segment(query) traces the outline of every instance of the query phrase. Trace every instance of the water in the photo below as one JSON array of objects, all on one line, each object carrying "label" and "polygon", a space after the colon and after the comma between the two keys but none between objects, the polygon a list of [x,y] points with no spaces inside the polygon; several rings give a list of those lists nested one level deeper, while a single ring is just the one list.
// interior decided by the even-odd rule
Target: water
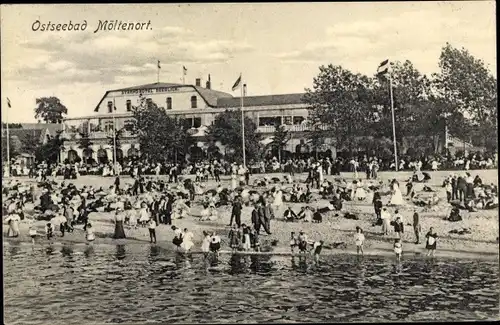
[{"label": "water", "polygon": [[216,266],[208,266],[198,254],[189,260],[160,248],[146,245],[101,245],[90,248],[84,246],[40,247],[33,249],[27,245],[12,244],[4,248],[4,270],[5,324],[45,323],[58,324],[156,322],[161,323],[306,322],[473,320],[499,319],[498,262],[442,260],[432,261],[422,259],[404,260],[398,265],[394,260],[368,256],[359,260],[354,256],[323,257],[318,267],[287,257],[241,257],[221,256]]}]

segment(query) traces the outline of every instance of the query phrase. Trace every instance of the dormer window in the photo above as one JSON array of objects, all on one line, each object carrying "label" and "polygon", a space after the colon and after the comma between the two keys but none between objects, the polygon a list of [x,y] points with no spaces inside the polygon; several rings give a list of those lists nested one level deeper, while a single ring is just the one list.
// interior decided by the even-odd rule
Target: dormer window
[{"label": "dormer window", "polygon": [[192,96],[191,99],[191,108],[197,108],[197,98],[196,96]]}]

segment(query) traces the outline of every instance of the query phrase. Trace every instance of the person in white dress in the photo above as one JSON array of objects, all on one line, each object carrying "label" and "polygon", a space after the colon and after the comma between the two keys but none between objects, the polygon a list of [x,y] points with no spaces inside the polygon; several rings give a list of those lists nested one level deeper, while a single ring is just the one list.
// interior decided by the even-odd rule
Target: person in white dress
[{"label": "person in white dress", "polygon": [[276,208],[280,208],[283,204],[283,193],[280,188],[277,188],[277,189],[273,196],[274,197],[273,204]]},{"label": "person in white dress", "polygon": [[231,186],[232,190],[235,190],[237,187],[237,175],[234,173],[232,173],[231,178]]},{"label": "person in white dress", "polygon": [[432,167],[431,167],[433,171],[437,171],[439,164],[436,160],[433,160],[431,164],[432,164]]},{"label": "person in white dress", "polygon": [[320,184],[323,183],[324,180],[323,169],[321,165],[322,164],[318,164],[318,168],[317,169],[319,181]]},{"label": "person in white dress", "polygon": [[392,195],[389,204],[392,205],[403,205],[405,202],[403,198],[401,190],[400,190],[398,182],[394,179],[392,183]]},{"label": "person in white dress", "polygon": [[364,189],[364,185],[361,179],[360,179],[356,185],[356,189],[355,196],[357,199],[357,200],[362,201],[366,199],[366,192]]},{"label": "person in white dress", "polygon": [[183,241],[180,246],[183,249],[187,252],[194,246],[193,240],[194,236],[192,232],[188,231],[187,227],[186,229],[185,227],[183,234],[182,239],[183,237]]},{"label": "person in white dress", "polygon": [[203,235],[204,237],[202,243],[201,249],[203,253],[205,258],[207,258],[210,251],[210,247],[211,237],[209,233],[205,231],[203,231]]}]

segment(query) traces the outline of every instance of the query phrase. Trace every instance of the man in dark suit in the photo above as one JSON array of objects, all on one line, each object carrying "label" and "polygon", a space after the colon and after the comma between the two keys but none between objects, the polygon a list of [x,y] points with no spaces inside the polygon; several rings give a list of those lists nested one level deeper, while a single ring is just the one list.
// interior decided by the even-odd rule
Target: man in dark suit
[{"label": "man in dark suit", "polygon": [[457,180],[457,185],[460,203],[461,202],[466,198],[467,183],[465,178],[461,176],[459,176]]},{"label": "man in dark suit", "polygon": [[236,197],[236,198],[233,204],[232,211],[231,215],[230,222],[229,226],[232,226],[233,222],[233,218],[234,219],[239,228],[241,225],[241,214],[242,206],[241,202],[240,197]]},{"label": "man in dark suit", "polygon": [[451,181],[452,191],[451,200],[455,200],[458,199],[458,194],[457,179],[456,175],[453,175],[452,179],[451,177]]}]

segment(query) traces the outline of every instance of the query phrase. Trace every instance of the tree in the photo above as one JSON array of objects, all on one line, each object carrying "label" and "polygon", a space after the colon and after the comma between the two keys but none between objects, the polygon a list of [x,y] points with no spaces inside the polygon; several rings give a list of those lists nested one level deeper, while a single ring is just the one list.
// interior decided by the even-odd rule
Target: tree
[{"label": "tree", "polygon": [[[321,124],[322,127],[317,126],[318,130],[325,137],[330,137],[337,143],[347,144],[350,151],[355,144],[356,136],[363,135],[369,127],[372,111],[370,98],[371,94],[369,90],[370,80],[369,78],[360,74],[355,74],[339,66],[330,65],[326,66],[319,66],[320,73],[313,79],[313,89],[306,89],[306,93],[304,101],[312,107],[311,118],[314,122],[312,124],[317,125]],[[317,143],[320,139],[309,138]],[[312,132],[313,135],[319,135],[318,132]]]},{"label": "tree", "polygon": [[[425,120],[423,117],[430,114],[436,115],[432,111],[435,107],[428,99],[431,92],[431,83],[429,79],[417,70],[408,59],[403,63],[396,61],[391,64],[391,73],[394,111],[396,134],[396,139],[399,145],[403,144],[403,139],[413,138],[422,134],[423,130],[429,131],[429,120]],[[392,124],[392,112],[390,103],[389,80],[383,76],[378,76],[373,80],[372,95],[373,104],[377,106],[377,119],[372,129],[377,136],[393,139]],[[432,134],[439,132],[443,133],[444,127],[439,118],[440,125],[433,125]]]},{"label": "tree", "polygon": [[[242,119],[241,112],[237,111],[231,111],[227,110],[219,114],[216,117],[213,124],[208,127],[207,134],[208,139],[212,142],[219,141],[228,148],[234,150],[234,158],[239,162],[243,162],[242,151],[242,132],[241,123]],[[259,158],[261,152],[260,143],[260,134],[257,133],[257,127],[251,119],[245,116],[244,120],[245,134],[245,151],[246,159],[248,162]]]},{"label": "tree", "polygon": [[81,131],[79,132],[78,147],[78,148],[82,149],[83,153],[84,162],[89,163],[89,161],[85,161],[86,156],[87,158],[87,153],[92,150],[92,147],[93,143],[90,138],[87,128],[81,128]]},{"label": "tree", "polygon": [[44,161],[48,163],[57,163],[59,159],[60,152],[63,148],[64,140],[61,135],[63,131],[57,131],[56,136],[48,136],[47,142],[41,146],[38,147],[35,153],[36,160],[40,162]]},{"label": "tree", "polygon": [[36,151],[39,146],[40,139],[32,132],[27,132],[26,136],[22,142],[22,152],[27,154],[34,155]]},{"label": "tree", "polygon": [[440,73],[434,75],[434,87],[438,97],[449,105],[457,108],[461,113],[469,116],[471,123],[471,138],[477,138],[476,145],[485,146],[489,149],[496,151],[497,147],[496,135],[497,123],[497,80],[491,73],[483,61],[475,58],[465,48],[459,49],[453,47],[448,42],[442,49],[440,57],[439,65],[441,69]]},{"label": "tree", "polygon": [[47,123],[62,123],[63,115],[67,115],[68,109],[61,102],[57,97],[52,96],[50,97],[42,97],[36,99],[36,103],[37,107],[34,109],[35,113],[35,118],[44,120]]},{"label": "tree", "polygon": [[272,147],[278,151],[278,160],[281,164],[281,154],[283,149],[286,145],[290,139],[290,135],[288,130],[287,132],[285,125],[275,125],[275,130],[273,134],[273,139],[271,143],[270,144]]},{"label": "tree", "polygon": [[[9,136],[9,155],[10,159],[12,159],[18,156],[21,152],[22,148],[22,144],[18,137],[14,136]],[[7,138],[6,136],[2,136],[1,141],[2,157],[2,161],[7,161]]]},{"label": "tree", "polygon": [[185,124],[183,119],[175,119],[167,115],[166,111],[151,101],[140,95],[138,105],[132,108],[135,119],[135,127],[131,129],[134,134],[138,135],[141,148],[141,154],[154,161],[164,161],[167,156],[175,160],[180,156],[185,157],[189,148],[193,144],[193,139],[188,133],[188,128]]}]

